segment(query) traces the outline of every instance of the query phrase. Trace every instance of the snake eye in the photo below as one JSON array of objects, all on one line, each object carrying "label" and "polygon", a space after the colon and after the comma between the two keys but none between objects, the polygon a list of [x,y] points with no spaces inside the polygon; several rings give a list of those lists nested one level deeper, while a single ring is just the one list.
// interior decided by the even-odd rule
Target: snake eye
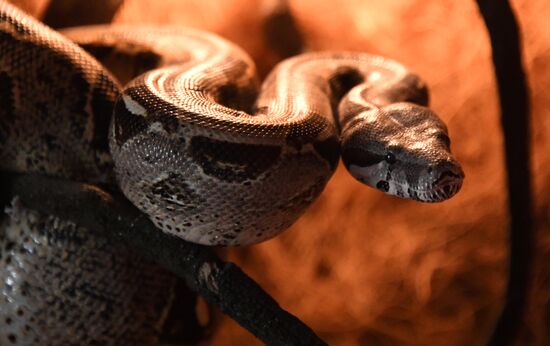
[{"label": "snake eye", "polygon": [[394,154],[390,152],[385,155],[384,159],[387,163],[392,164],[396,162],[396,158]]}]

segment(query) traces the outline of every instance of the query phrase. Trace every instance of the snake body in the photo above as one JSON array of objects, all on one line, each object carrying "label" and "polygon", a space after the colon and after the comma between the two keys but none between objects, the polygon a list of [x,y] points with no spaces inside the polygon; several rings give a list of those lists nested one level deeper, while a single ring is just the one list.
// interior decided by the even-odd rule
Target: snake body
[{"label": "snake body", "polygon": [[[112,27],[102,27],[71,30],[68,35],[89,47],[111,46],[112,42],[137,47],[154,45],[158,38],[174,36],[169,50],[179,52],[186,60],[168,59],[168,63],[158,62],[159,68],[140,76],[125,86],[117,102],[111,128],[110,143],[119,185],[129,199],[152,218],[153,222],[164,231],[194,242],[219,245],[251,244],[273,237],[294,222],[320,193],[333,172],[339,157],[340,137],[343,141],[344,161],[354,176],[366,183],[392,194],[427,201],[444,200],[458,191],[462,177],[460,167],[450,155],[446,126],[429,109],[410,102],[427,103],[427,93],[423,83],[400,64],[380,57],[359,53],[318,53],[304,54],[281,63],[267,78],[258,93],[255,71],[249,58],[237,47],[212,35],[190,30],[182,31],[165,29]],[[396,157],[391,165],[383,158],[389,154]]]},{"label": "snake body", "polygon": [[[129,80],[143,70],[154,69],[138,76],[122,87],[106,68],[71,41],[5,3],[0,1],[0,169],[22,172],[37,172],[108,185],[115,185],[163,231],[193,242],[211,245],[252,244],[271,238],[292,224],[321,192],[337,166],[341,152],[344,164],[356,179],[387,193],[421,201],[440,201],[452,197],[461,187],[463,172],[452,155],[446,126],[426,105],[429,98],[423,82],[399,63],[380,57],[354,52],[327,52],[303,54],[281,62],[260,86],[252,61],[240,48],[214,35],[191,29],[118,27],[103,26],[65,31],[66,35],[86,48],[106,65],[127,67],[117,75],[120,80]],[[141,66],[129,68],[128,59]]]},{"label": "snake body", "polygon": [[51,215],[46,215],[27,209],[16,199],[7,210],[8,214],[0,223],[0,345],[157,345],[168,312],[175,296],[176,278],[170,273],[140,257],[124,246],[111,243],[108,238]]}]

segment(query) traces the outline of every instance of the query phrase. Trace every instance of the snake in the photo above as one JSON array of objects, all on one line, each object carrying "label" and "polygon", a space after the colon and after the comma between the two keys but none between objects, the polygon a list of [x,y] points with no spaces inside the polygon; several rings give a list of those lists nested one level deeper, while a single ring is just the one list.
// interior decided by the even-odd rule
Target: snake
[{"label": "snake", "polygon": [[[452,197],[460,190],[464,176],[463,170],[451,151],[447,125],[427,106],[429,97],[426,84],[402,64],[387,58],[360,52],[309,52],[286,59],[277,65],[261,83],[251,59],[240,47],[216,35],[191,28],[103,25],[55,31],[1,0],[0,10],[0,169],[15,172],[33,172],[93,183],[118,189],[163,232],[199,244],[224,246],[253,244],[272,238],[293,224],[322,192],[341,160],[352,176],[360,182],[387,194],[423,202],[441,202]],[[65,230],[56,236],[83,237],[84,231],[48,215],[46,221],[28,228],[32,229],[54,224]],[[10,210],[13,215],[30,213],[14,202]],[[101,253],[115,250],[103,243]],[[23,217],[15,217],[20,227]]]}]

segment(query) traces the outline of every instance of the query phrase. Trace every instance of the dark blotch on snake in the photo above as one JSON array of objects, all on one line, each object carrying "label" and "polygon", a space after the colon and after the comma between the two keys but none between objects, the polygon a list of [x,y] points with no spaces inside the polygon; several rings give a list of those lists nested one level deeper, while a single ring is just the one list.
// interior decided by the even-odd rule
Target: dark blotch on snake
[{"label": "dark blotch on snake", "polygon": [[127,141],[137,135],[143,132],[148,128],[149,124],[143,116],[132,114],[126,107],[124,102],[120,99],[116,101],[114,116],[115,135],[115,139],[118,145],[121,146]]},{"label": "dark blotch on snake", "polygon": [[118,138],[116,142],[120,145],[137,134],[148,130],[150,125],[156,122],[161,123],[163,130],[169,133],[173,133],[177,131],[179,127],[185,125],[180,125],[179,120],[171,114],[177,112],[177,108],[169,109],[164,108],[160,109],[155,108],[154,97],[148,100],[143,98],[142,95],[148,92],[142,87],[128,87],[124,93],[126,94],[134,101],[142,104],[145,109],[151,109],[145,114],[135,114],[131,112],[126,108],[126,104],[120,96],[117,100],[115,107],[115,118],[118,118],[118,112],[127,113],[120,117],[121,123],[127,124],[123,130],[129,130],[128,126],[132,126],[135,123],[136,128],[130,131],[126,137],[124,134],[119,143]]},{"label": "dark blotch on snake", "polygon": [[294,208],[299,208],[305,201],[309,202],[315,199],[322,191],[325,185],[325,180],[319,179],[311,184],[311,185],[307,187],[298,194],[286,201],[282,201],[281,203],[275,205],[275,208],[282,210],[290,210]]},{"label": "dark blotch on snake", "polygon": [[364,149],[355,147],[348,147],[344,146],[344,150],[342,156],[344,163],[348,169],[352,165],[363,167],[371,166],[376,164],[384,160],[384,156],[370,152]]},{"label": "dark blotch on snake", "polygon": [[205,174],[212,176],[224,181],[231,182],[241,182],[247,180],[253,180],[272,166],[278,159],[281,153],[281,148],[277,146],[234,143],[230,142],[217,140],[201,136],[192,137],[189,149],[191,155],[196,163],[200,165]]},{"label": "dark blotch on snake", "polygon": [[189,186],[185,182],[185,177],[176,173],[170,173],[168,177],[153,184],[151,188],[151,192],[162,199],[162,201],[168,204],[173,205],[178,209],[183,209],[187,211],[191,211],[195,210],[200,206],[204,204],[205,200],[199,195]]},{"label": "dark blotch on snake", "polygon": [[[159,112],[147,117],[148,118],[150,123],[158,122],[161,123],[164,130],[169,133],[173,133],[176,132],[179,126],[178,120],[176,117],[167,115],[161,112]],[[180,144],[185,144],[185,140],[186,139],[182,138],[179,140]]]},{"label": "dark blotch on snake", "polygon": [[376,188],[384,192],[388,192],[390,187],[388,182],[383,180],[381,180],[376,184]]}]

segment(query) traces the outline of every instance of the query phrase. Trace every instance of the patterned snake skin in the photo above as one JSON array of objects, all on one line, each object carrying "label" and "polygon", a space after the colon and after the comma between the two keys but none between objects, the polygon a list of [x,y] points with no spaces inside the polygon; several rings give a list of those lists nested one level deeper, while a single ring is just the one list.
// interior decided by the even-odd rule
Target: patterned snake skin
[{"label": "patterned snake skin", "polygon": [[175,277],[161,268],[144,260],[123,246],[112,244],[104,237],[52,216],[46,216],[24,208],[16,199],[8,210],[8,215],[0,224],[0,345],[156,345],[169,307],[174,297]]},{"label": "patterned snake skin", "polygon": [[[191,29],[119,27],[100,26],[67,30],[64,37],[5,3],[0,1],[0,169],[21,172],[37,172],[108,185],[115,185],[163,231],[196,243],[212,245],[252,244],[271,238],[290,226],[321,192],[337,166],[340,155],[351,174],[360,181],[389,194],[431,203],[452,197],[460,189],[464,174],[451,153],[446,125],[425,106],[428,100],[427,90],[419,78],[394,61],[361,53],[342,52],[309,53],[281,62],[259,87],[253,63],[239,47],[213,35]],[[26,245],[31,237],[71,238],[71,247],[81,247],[86,254],[64,250],[64,242],[46,241],[42,250],[51,262],[54,278],[65,277],[66,256],[107,259],[115,249],[74,225],[24,209],[15,200],[1,238],[0,271],[7,308],[2,307],[0,318],[9,319],[14,331],[0,327],[0,342],[4,334],[11,343],[29,329],[44,330],[38,323],[17,324],[20,306],[31,306],[21,295],[28,274],[13,264],[13,242],[25,250],[19,262],[31,261],[35,271],[46,260]],[[112,308],[132,305],[118,294],[136,284],[135,263],[124,269],[126,249],[115,266],[94,263],[99,269],[128,273],[111,293],[107,293]],[[110,332],[96,330],[94,336],[75,336],[76,344],[91,340],[103,344]],[[78,274],[94,295],[98,292],[92,283],[103,275]],[[35,310],[30,311],[47,323],[63,325],[69,316],[49,319]],[[48,296],[52,304],[63,304],[72,290]],[[167,304],[170,278],[158,279]],[[90,302],[74,308],[95,313]],[[70,37],[103,63],[94,59],[66,37]],[[85,272],[84,263],[68,271]],[[128,300],[152,295],[129,294]],[[150,314],[161,320],[160,309]],[[108,342],[126,343],[113,336]],[[19,284],[9,276],[21,275]],[[125,85],[122,90],[112,73]]]},{"label": "patterned snake skin", "polygon": [[[92,52],[107,65],[131,65],[114,61],[113,55],[126,56],[128,50],[157,51],[149,57],[160,68],[141,75],[127,84],[117,102],[111,128],[110,144],[119,185],[129,199],[152,219],[160,229],[190,241],[212,245],[251,244],[270,238],[290,226],[319,194],[332,174],[339,158],[340,138],[343,144],[343,159],[350,172],[360,181],[391,194],[423,201],[441,201],[454,195],[461,186],[463,172],[450,153],[446,126],[429,109],[409,102],[427,103],[427,92],[422,82],[402,66],[386,59],[359,53],[317,53],[301,55],[279,64],[262,85],[258,96],[255,71],[248,57],[237,47],[214,36],[190,30],[112,27],[101,26],[67,31],[67,35]],[[332,113],[340,114],[336,123]]]}]

